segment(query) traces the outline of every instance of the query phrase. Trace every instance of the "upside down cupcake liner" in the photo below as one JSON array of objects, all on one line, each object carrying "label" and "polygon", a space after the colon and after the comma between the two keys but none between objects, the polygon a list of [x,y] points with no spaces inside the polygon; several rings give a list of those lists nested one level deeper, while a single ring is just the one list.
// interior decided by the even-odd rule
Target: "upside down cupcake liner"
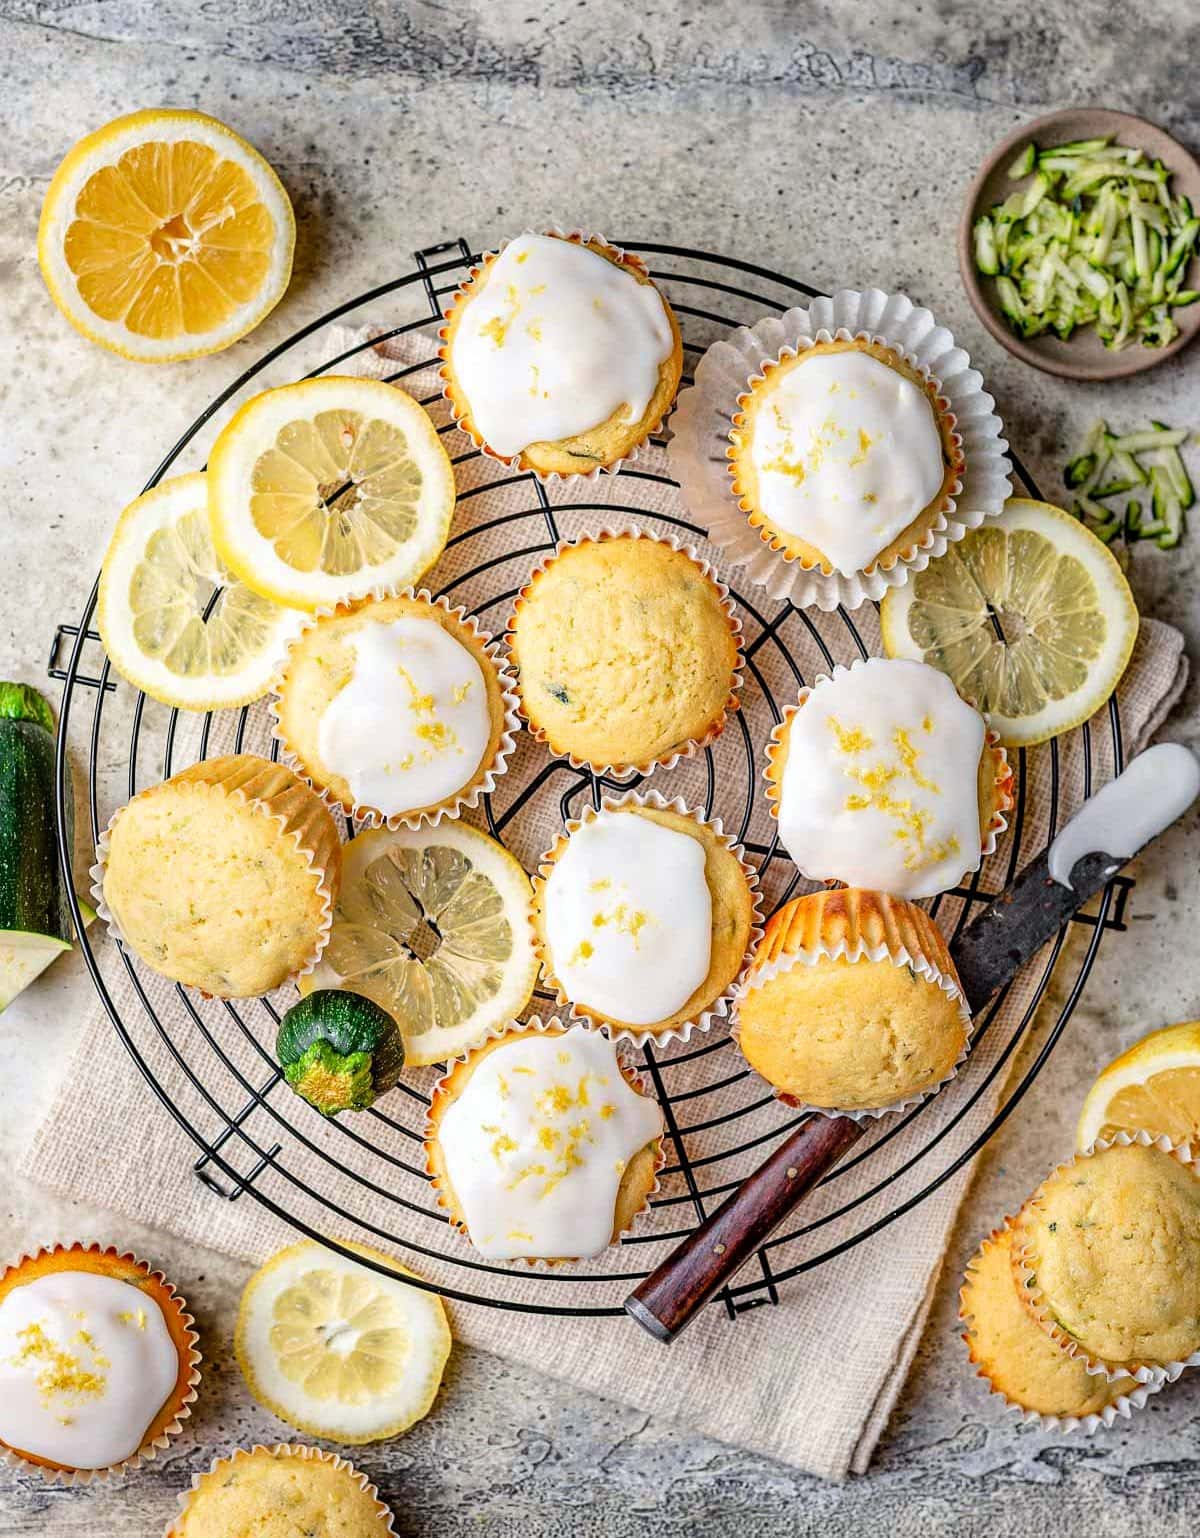
[{"label": "upside down cupcake liner", "polygon": [[[646,776],[658,768],[671,769],[712,746],[724,731],[731,715],[739,709],[745,662],[742,624],[727,585],[721,581],[714,567],[700,556],[695,547],[674,539],[647,531],[635,525],[613,524],[571,540],[558,542],[533,568],[517,596],[506,629],[507,654],[517,674],[518,710],[531,736],[546,748],[552,757],[566,760],[575,770],[589,770],[598,776],[626,778],[636,774]],[[727,695],[719,715],[702,735],[662,755],[635,763],[590,762],[571,751],[555,747],[545,730],[531,721],[524,698],[519,651],[513,632],[522,610],[529,602],[538,579],[565,554],[582,546],[620,540],[641,541],[666,547],[687,557],[709,582],[716,595],[734,643],[735,657]]]},{"label": "upside down cupcake liner", "polygon": [[225,1469],[236,1471],[239,1465],[264,1454],[278,1458],[288,1457],[328,1465],[345,1474],[371,1502],[378,1520],[378,1538],[396,1534],[393,1512],[380,1498],[377,1486],[347,1459],[314,1446],[294,1443],[255,1444],[250,1448],[236,1450],[227,1456],[214,1458],[207,1471],[194,1475],[190,1486],[179,1494],[179,1511],[162,1538],[183,1538],[188,1514],[205,1481]]},{"label": "upside down cupcake liner", "polygon": [[[672,420],[672,437],[668,447],[671,469],[690,512],[705,526],[709,538],[775,599],[788,599],[799,608],[853,609],[906,582],[911,572],[922,570],[987,517],[999,513],[1012,490],[1004,429],[983,381],[949,331],[907,297],[874,290],[843,290],[737,331],[713,344],[698,363],[694,385],[680,394]],[[819,342],[862,339],[891,349],[931,382],[954,425],[963,460],[956,481],[933,525],[916,547],[887,565],[849,575],[808,567],[772,548],[748,520],[735,495],[727,454],[741,395],[763,378],[763,370]]]},{"label": "upside down cupcake liner", "polygon": [[556,1007],[569,1010],[571,1019],[601,1030],[616,1043],[627,1042],[633,1045],[687,1043],[695,1031],[706,1032],[713,1023],[729,1016],[739,984],[745,977],[762,935],[762,898],[757,869],[746,860],[744,848],[725,832],[721,818],[706,818],[677,797],[670,801],[656,791],[642,792],[629,791],[620,796],[603,796],[600,807],[588,806],[578,818],[569,820],[549,851],[540,860],[535,878],[533,912],[537,913],[541,895],[554,864],[573,834],[605,812],[634,807],[673,812],[712,832],[722,845],[736,858],[751,895],[751,915],[747,944],[735,974],[714,1000],[691,1019],[662,1030],[615,1025],[568,997],[553,968],[548,945],[543,941],[535,921],[536,948],[546,984],[554,989]]},{"label": "upside down cupcake liner", "polygon": [[[1027,1309],[1043,1330],[1069,1355],[1080,1359],[1088,1372],[1111,1381],[1127,1377],[1143,1385],[1175,1382],[1187,1368],[1200,1366],[1200,1348],[1184,1358],[1165,1362],[1144,1361],[1120,1364],[1105,1360],[1090,1352],[1054,1319],[1041,1288],[1025,1228],[1026,1221],[1039,1204],[1036,1191],[1011,1221],[1014,1232],[1013,1267]],[[1099,1139],[1087,1149],[1052,1170],[1047,1181],[1114,1147],[1156,1148],[1170,1156],[1200,1179],[1190,1145],[1173,1143],[1170,1138],[1140,1130],[1133,1134],[1122,1131],[1110,1139]]]},{"label": "upside down cupcake liner", "polygon": [[[766,764],[762,772],[769,813],[773,821],[778,825],[782,792],[782,758],[791,721],[817,688],[878,659],[859,658],[847,666],[837,663],[830,674],[817,674],[812,685],[800,688],[796,704],[785,708],[781,720],[775,724],[769,736],[766,751]],[[981,862],[994,854],[1000,837],[1008,828],[1007,814],[1015,804],[1013,792],[1014,774],[1005,749],[996,733],[985,724],[984,750],[991,754],[995,767],[994,788],[995,804],[981,840]],[[806,879],[819,880],[825,878],[811,877],[798,865]]]},{"label": "upside down cupcake liner", "polygon": [[[423,1143],[426,1171],[436,1196],[436,1204],[445,1214],[449,1225],[466,1243],[471,1244],[467,1223],[453,1209],[446,1196],[441,1175],[434,1166],[434,1150],[439,1134],[441,1113],[455,1100],[455,1078],[478,1054],[511,1037],[513,1041],[529,1035],[555,1036],[577,1029],[611,1040],[606,1034],[585,1020],[565,1019],[553,1015],[546,1019],[537,1017],[493,1027],[482,1041],[451,1059],[431,1089],[429,1110],[426,1117]],[[606,1249],[620,1243],[647,1224],[654,1198],[661,1192],[661,1176],[666,1164],[666,1124],[657,1138],[652,1182],[640,1207],[632,1214],[630,1222],[610,1239]],[[658,1098],[649,1093],[642,1077],[614,1039],[612,1043],[617,1067],[630,1088],[658,1107]],[[540,1257],[520,1256],[491,1264],[516,1265],[527,1269],[554,1270],[564,1265],[586,1263],[588,1257]]]},{"label": "upside down cupcake liner", "polygon": [[[0,1441],[0,1461],[14,1470],[31,1471],[50,1484],[67,1487],[120,1477],[156,1459],[183,1430],[183,1423],[190,1418],[201,1380],[199,1338],[185,1300],[161,1272],[131,1253],[95,1243],[85,1245],[78,1242],[70,1245],[58,1244],[24,1255],[0,1274],[1,1291],[26,1269],[44,1268],[37,1274],[78,1271],[107,1276],[144,1286],[147,1294],[159,1308],[178,1356],[179,1368],[175,1386],[150,1423],[143,1443],[129,1456],[109,1466],[92,1469],[64,1467],[24,1454]],[[80,1265],[55,1265],[59,1259],[79,1259]]]},{"label": "upside down cupcake liner", "polygon": [[[624,466],[638,460],[642,444],[661,428],[674,403],[674,390],[655,420],[647,427],[643,438],[607,465],[598,465],[590,470],[565,474],[556,471],[544,472],[521,464],[525,449],[511,455],[503,455],[490,447],[474,425],[465,398],[454,387],[450,367],[449,333],[454,311],[473,296],[474,287],[480,276],[514,239],[535,234],[551,236],[585,247],[599,245],[616,265],[635,270],[649,279],[649,268],[640,257],[613,244],[604,235],[575,228],[568,230],[552,225],[539,231],[526,230],[482,254],[478,265],[473,266],[451,296],[443,315],[443,323],[438,332],[440,344],[438,354],[442,361],[439,375],[443,382],[442,395],[449,403],[454,422],[482,455],[509,468],[517,467],[544,485],[594,483],[603,475],[614,475]],[[680,338],[677,321],[665,296],[655,285],[671,324],[678,348]]]},{"label": "upside down cupcake liner", "polygon": [[[1142,1383],[1131,1380],[1133,1387],[1119,1394],[1101,1408],[1081,1415],[1065,1413],[1049,1414],[1028,1408],[1003,1388],[994,1366],[990,1371],[978,1344],[979,1321],[968,1297],[972,1273],[984,1254],[994,1246],[1011,1242],[1011,1218],[1007,1220],[987,1237],[967,1268],[967,1274],[960,1292],[959,1319],[963,1326],[962,1338],[967,1347],[970,1362],[976,1369],[976,1375],[987,1387],[990,1394],[1000,1400],[1008,1413],[1016,1417],[1023,1425],[1049,1432],[1069,1433],[1079,1432],[1086,1438],[1103,1429],[1110,1429],[1119,1420],[1128,1420],[1134,1413],[1143,1409],[1149,1399],[1165,1385],[1165,1378]],[[1002,1262],[1011,1276],[1011,1263],[1005,1255]],[[1021,1301],[1014,1296],[1015,1306],[1022,1309]],[[1012,1282],[1015,1296],[1016,1281]]]},{"label": "upside down cupcake liner", "polygon": [[[943,936],[925,911],[902,899],[892,899],[886,894],[843,888],[812,893],[809,900],[822,899],[821,934],[808,937],[810,944],[791,946],[786,924],[778,922],[792,904],[774,914],[735,992],[729,1033],[741,1052],[740,1010],[749,992],[801,966],[812,966],[823,960],[889,962],[933,982],[957,1007],[964,1031],[963,1045],[948,1072],[934,1083],[879,1106],[848,1108],[814,1105],[771,1084],[776,1099],[803,1114],[814,1114],[829,1118],[844,1116],[861,1124],[912,1108],[936,1094],[955,1078],[970,1052],[973,1021]],[[875,925],[885,937],[872,944],[861,931],[857,917],[846,927],[859,933],[834,937],[825,911],[831,903],[843,903],[846,890],[854,891],[856,903],[866,897],[882,923]]]},{"label": "upside down cupcake liner", "polygon": [[[397,592],[379,588],[360,599],[313,612],[290,643],[275,677],[274,694],[268,706],[272,719],[272,738],[278,742],[286,764],[306,783],[331,811],[340,811],[364,827],[415,828],[457,818],[476,807],[484,796],[492,794],[515,748],[515,738],[520,729],[519,705],[516,683],[499,638],[482,629],[464,606],[452,607],[444,596],[434,598],[427,588],[407,588]],[[289,740],[281,717],[282,699],[293,654],[308,634],[324,621],[353,613],[372,603],[383,603],[395,598],[426,603],[452,619],[487,656],[496,673],[503,710],[503,721],[498,743],[486,765],[482,765],[460,791],[432,811],[385,814],[375,807],[339,798],[332,789],[317,782]]]},{"label": "upside down cupcake liner", "polygon": [[[90,868],[91,894],[97,912],[114,941],[141,955],[124,934],[105,897],[104,886],[114,828],[134,800],[160,791],[167,785],[186,790],[198,799],[216,790],[270,818],[301,855],[314,878],[321,914],[315,946],[301,967],[288,976],[309,976],[319,963],[329,939],[340,878],[341,845],[327,806],[291,768],[251,754],[239,754],[200,762],[143,791],[115,811],[98,837],[95,861]],[[298,790],[317,809],[318,819],[294,792]],[[293,783],[280,780],[281,774]]]}]

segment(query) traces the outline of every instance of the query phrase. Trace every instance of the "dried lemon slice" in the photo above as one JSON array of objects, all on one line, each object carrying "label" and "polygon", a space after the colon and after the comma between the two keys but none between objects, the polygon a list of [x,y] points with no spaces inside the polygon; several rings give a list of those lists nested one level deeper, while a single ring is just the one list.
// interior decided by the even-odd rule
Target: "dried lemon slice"
[{"label": "dried lemon slice", "polygon": [[251,1276],[243,1293],[235,1333],[235,1354],[252,1396],[265,1408],[306,1434],[357,1445],[399,1435],[430,1412],[452,1343],[442,1298],[401,1279],[410,1274],[391,1257],[346,1240],[338,1240],[345,1248],[388,1267],[393,1275],[383,1275],[311,1240],[283,1249]]},{"label": "dried lemon slice", "polygon": [[531,886],[523,867],[502,845],[468,824],[443,822],[435,827],[366,830],[344,847],[342,886],[329,942],[315,971],[298,982],[303,994],[318,988],[345,987],[371,998],[395,1017],[404,1041],[406,1062],[413,1067],[443,1061],[484,1040],[492,1030],[519,1016],[530,998],[538,974],[531,923]]},{"label": "dried lemon slice", "polygon": [[1103,1069],[1086,1097],[1078,1125],[1077,1146],[1083,1151],[1098,1138],[1110,1138],[1116,1133],[1143,1130],[1155,1135],[1166,1135],[1175,1143],[1194,1143],[1200,1136],[1200,1021],[1191,1021],[1151,1032]]},{"label": "dried lemon slice", "polygon": [[38,262],[55,303],[78,332],[125,357],[146,362],[172,361],[222,350],[259,323],[281,298],[290,278],[296,227],[290,201],[275,172],[258,152],[218,120],[192,111],[148,110],[119,118],[81,140],[58,166],[43,204],[38,240]]},{"label": "dried lemon slice", "polygon": [[102,565],[97,610],[99,632],[112,663],[125,678],[158,701],[181,708],[211,710],[244,705],[266,693],[290,640],[299,633],[306,619],[301,612],[278,607],[235,580],[218,560],[211,539],[205,474],[197,472],[166,481],[129,504],[118,520]]},{"label": "dried lemon slice", "polygon": [[209,460],[209,504],[216,549],[246,585],[276,602],[311,609],[361,597],[382,587],[393,591],[413,584],[440,556],[448,535],[455,497],[452,467],[431,419],[410,396],[385,382],[328,375],[263,392],[241,408],[218,437]]},{"label": "dried lemon slice", "polygon": [[921,660],[942,670],[981,709],[1005,746],[1028,746],[1047,740],[1085,721],[1107,701],[1123,674],[1136,640],[1139,616],[1127,582],[1110,550],[1073,517],[1046,503],[1014,497],[1003,510],[885,596],[880,613],[883,642],[888,656]]}]

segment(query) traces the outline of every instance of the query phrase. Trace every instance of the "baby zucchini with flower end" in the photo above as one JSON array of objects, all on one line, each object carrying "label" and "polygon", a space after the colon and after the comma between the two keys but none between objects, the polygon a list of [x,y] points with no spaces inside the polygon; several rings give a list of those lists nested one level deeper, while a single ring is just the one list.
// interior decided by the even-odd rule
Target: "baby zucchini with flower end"
[{"label": "baby zucchini with flower end", "polygon": [[394,1020],[381,1006],[361,995],[344,990],[322,989],[306,996],[289,1009],[280,1022],[275,1051],[289,1086],[323,1115],[331,1116],[345,1110],[364,1110],[398,1082],[404,1062],[404,1045]]}]

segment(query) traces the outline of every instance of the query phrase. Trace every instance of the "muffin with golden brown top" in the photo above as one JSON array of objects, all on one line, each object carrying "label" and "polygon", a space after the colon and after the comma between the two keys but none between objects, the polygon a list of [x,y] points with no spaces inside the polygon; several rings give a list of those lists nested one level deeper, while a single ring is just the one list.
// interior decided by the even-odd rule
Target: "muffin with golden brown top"
[{"label": "muffin with golden brown top", "polygon": [[434,1091],[426,1132],[426,1161],[440,1203],[482,1256],[490,1260],[543,1260],[553,1263],[596,1256],[630,1227],[655,1187],[664,1123],[657,1103],[639,1091],[606,1035],[581,1025],[566,1028],[554,1019],[544,1028],[515,1026],[457,1061]]},{"label": "muffin with golden brown top", "polygon": [[682,342],[675,316],[639,260],[592,236],[526,233],[484,258],[455,296],[442,331],[442,377],[459,426],[493,456],[544,476],[589,474],[624,459],[660,425],[674,398],[682,373]]},{"label": "muffin with golden brown top", "polygon": [[713,741],[738,703],[739,629],[725,590],[699,561],[668,542],[632,532],[589,537],[561,547],[522,590],[510,623],[510,650],[517,672],[522,713],[536,736],[555,753],[598,769],[647,770]]},{"label": "muffin with golden brown top", "polygon": [[770,919],[739,994],[735,1010],[737,1041],[746,1060],[786,1101],[830,1111],[865,1112],[886,1109],[933,1090],[950,1075],[966,1047],[970,1018],[954,966],[941,934],[927,914],[909,902],[880,893],[852,888],[817,893],[790,901]]},{"label": "muffin with golden brown top", "polygon": [[314,792],[288,768],[250,753],[206,760],[141,793],[116,814],[102,840],[93,872],[100,909],[135,953],[163,975],[214,996],[236,998],[260,995],[315,964],[327,939],[340,876],[341,848],[331,815]]},{"label": "muffin with golden brown top", "polygon": [[741,970],[755,930],[757,888],[751,870],[722,830],[676,803],[651,795],[606,802],[601,810],[588,809],[546,855],[534,884],[534,922],[547,981],[577,1017],[634,1035],[659,1035],[710,1020],[714,1011],[724,1013],[728,991]]},{"label": "muffin with golden brown top", "polygon": [[489,638],[460,610],[420,592],[374,597],[316,618],[292,643],[277,688],[277,736],[307,783],[369,825],[416,826],[473,805],[504,768],[516,723],[513,681],[495,660]]},{"label": "muffin with golden brown top", "polygon": [[314,1538],[318,1535],[341,1538],[384,1538],[395,1531],[391,1513],[379,1499],[377,1489],[346,1460],[311,1446],[280,1444],[272,1447],[256,1446],[215,1462],[208,1472],[196,1478],[165,1538]]},{"label": "muffin with golden brown top", "polygon": [[739,398],[728,449],[735,498],[764,543],[803,568],[849,576],[890,568],[913,555],[953,506],[963,467],[962,445],[953,416],[935,381],[884,342],[862,336],[813,342],[766,364]]},{"label": "muffin with golden brown top", "polygon": [[1200,1352],[1200,1178],[1186,1153],[1141,1133],[1135,1141],[1123,1135],[1111,1144],[1100,1144],[1050,1173],[1013,1221],[1013,1267],[1021,1299],[1036,1323],[1067,1351],[1081,1356],[1091,1365],[1133,1376],[1155,1376]]},{"label": "muffin with golden brown top", "polygon": [[962,699],[946,675],[921,662],[870,657],[818,680],[774,730],[767,750],[767,795],[785,848],[807,879],[844,881],[912,899],[932,896],[958,885],[993,851],[1013,803],[1011,766],[980,713]]},{"label": "muffin with golden brown top", "polygon": [[1084,1361],[1069,1354],[1035,1323],[1023,1305],[1012,1269],[1012,1231],[1007,1224],[985,1239],[968,1265],[960,1293],[960,1317],[964,1324],[963,1338],[980,1377],[1011,1405],[1042,1416],[1074,1421],[1103,1416],[1105,1410],[1138,1391],[1137,1381],[1126,1376],[1112,1380],[1088,1373]]}]

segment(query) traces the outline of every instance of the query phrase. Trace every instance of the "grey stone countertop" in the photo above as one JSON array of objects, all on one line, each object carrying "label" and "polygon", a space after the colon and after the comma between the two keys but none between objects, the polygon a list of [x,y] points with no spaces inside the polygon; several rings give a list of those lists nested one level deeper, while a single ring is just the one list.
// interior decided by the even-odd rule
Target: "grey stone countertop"
[{"label": "grey stone countertop", "polygon": [[[242,364],[326,307],[408,267],[413,250],[459,233],[482,242],[546,220],[580,220],[620,238],[674,241],[742,255],[827,287],[875,282],[931,303],[983,368],[1015,445],[1048,487],[1086,424],[1102,410],[1120,423],[1151,414],[1194,425],[1200,412],[1200,348],[1140,380],[1103,388],[1052,381],[1008,357],[973,318],[955,270],[954,231],[962,193],[989,146],[1019,122],[1059,105],[1092,102],[1145,113],[1200,147],[1200,26],[1185,0],[1114,9],[1100,0],[820,4],[765,0],[637,7],[612,0],[288,0],[0,0],[0,53],[5,58],[0,186],[3,358],[0,675],[42,683],[53,623],[78,615],[115,516],[181,429]],[[1090,1441],[1020,1430],[996,1410],[969,1371],[953,1325],[958,1272],[976,1242],[1068,1148],[1079,1101],[1098,1065],[1149,1027],[1200,1014],[1200,829],[1194,816],[1138,867],[1127,932],[1110,936],[1067,1035],[1025,1102],[988,1149],[956,1233],[924,1344],[869,1475],[835,1487],[701,1438],[672,1422],[669,1403],[651,1418],[459,1348],[432,1416],[402,1440],[360,1451],[407,1535],[729,1535],[886,1530],[894,1534],[1192,1534],[1200,1472],[1200,1373],[1160,1397],[1133,1423]],[[34,259],[38,210],[54,167],[72,141],[120,113],[157,103],[204,108],[247,134],[279,169],[298,210],[297,274],[289,296],[258,333],[227,355],[159,370],[126,364],[74,336],[49,302]],[[244,1268],[162,1235],[51,1199],[12,1173],[94,1004],[82,964],[68,956],[4,1016],[0,1034],[0,1215],[5,1259],[48,1239],[114,1238],[161,1263],[185,1288],[203,1331],[208,1367],[198,1413],[168,1456],[121,1485],[59,1492],[0,1468],[0,1535],[159,1538],[183,1485],[219,1451],[288,1433],[247,1399],[229,1346]],[[1173,554],[1138,548],[1130,574],[1142,609],[1180,625],[1196,646],[1200,528]],[[1194,684],[1167,734],[1196,743]]]}]

